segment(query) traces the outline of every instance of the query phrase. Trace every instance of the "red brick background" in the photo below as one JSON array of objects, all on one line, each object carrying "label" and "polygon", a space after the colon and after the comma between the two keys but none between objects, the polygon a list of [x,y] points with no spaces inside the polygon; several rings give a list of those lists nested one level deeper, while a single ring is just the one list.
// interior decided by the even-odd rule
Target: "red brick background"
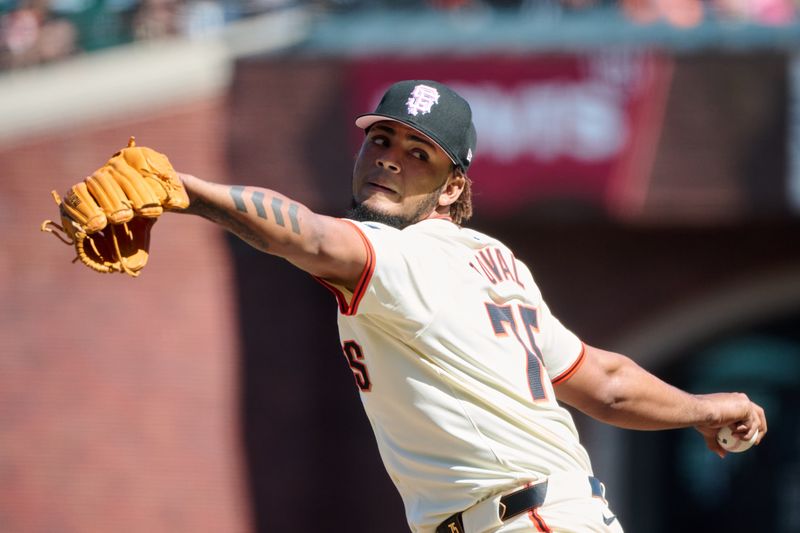
[{"label": "red brick background", "polygon": [[175,167],[224,181],[224,98],[184,104],[154,115],[57,133],[13,146],[0,147],[0,226],[0,296],[0,530],[7,532],[108,532],[245,531],[249,520],[241,473],[236,390],[237,368],[236,321],[227,251],[220,231],[196,217],[167,214],[153,228],[150,263],[139,278],[97,274],[80,264],[70,265],[74,250],[39,230],[42,219],[57,218],[57,210],[48,193],[53,187],[61,192],[99,166],[134,133],[139,143],[168,153]]}]

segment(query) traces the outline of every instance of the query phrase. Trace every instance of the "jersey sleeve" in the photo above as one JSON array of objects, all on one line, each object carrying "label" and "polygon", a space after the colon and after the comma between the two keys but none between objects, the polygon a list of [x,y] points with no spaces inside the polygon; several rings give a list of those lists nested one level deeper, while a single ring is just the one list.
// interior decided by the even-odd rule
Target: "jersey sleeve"
[{"label": "jersey sleeve", "polygon": [[345,316],[351,316],[357,313],[361,299],[370,283],[374,273],[375,263],[375,250],[370,241],[365,234],[361,225],[355,223],[349,220],[344,221],[352,224],[361,238],[365,248],[366,255],[366,259],[364,267],[352,292],[343,287],[333,284],[326,280],[315,276],[316,280],[331,291],[336,298],[340,313]]},{"label": "jersey sleeve", "polygon": [[577,371],[584,359],[584,346],[578,337],[568,329],[552,314],[543,300],[540,306],[542,323],[540,328],[543,334],[541,349],[548,374],[554,385],[565,382]]},{"label": "jersey sleeve", "polygon": [[[318,278],[320,282],[332,291],[338,300],[340,314],[347,316],[366,314],[401,317],[410,322],[425,323],[433,316],[432,302],[436,301],[436,293],[441,290],[442,284],[437,282],[441,268],[435,268],[437,251],[422,240],[394,228],[381,224],[369,222],[357,222],[348,220],[361,235],[367,254],[367,259],[361,275],[352,293]],[[415,274],[425,272],[424,278]]]}]

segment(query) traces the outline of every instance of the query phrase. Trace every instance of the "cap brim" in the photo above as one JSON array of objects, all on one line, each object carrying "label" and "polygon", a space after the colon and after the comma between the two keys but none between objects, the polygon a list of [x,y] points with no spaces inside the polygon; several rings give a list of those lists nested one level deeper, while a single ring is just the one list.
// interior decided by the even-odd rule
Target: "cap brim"
[{"label": "cap brim", "polygon": [[377,122],[384,120],[391,120],[397,122],[399,121],[394,118],[381,115],[371,114],[364,114],[366,115],[361,115],[356,118],[355,123],[359,128],[366,129]]},{"label": "cap brim", "polygon": [[392,116],[376,114],[367,114],[356,117],[355,123],[359,128],[366,129],[378,122],[385,121],[390,121],[400,123],[412,129],[434,144],[445,153],[454,164],[458,165],[458,162],[443,148],[441,144],[426,133],[422,131],[412,123],[404,121]]}]

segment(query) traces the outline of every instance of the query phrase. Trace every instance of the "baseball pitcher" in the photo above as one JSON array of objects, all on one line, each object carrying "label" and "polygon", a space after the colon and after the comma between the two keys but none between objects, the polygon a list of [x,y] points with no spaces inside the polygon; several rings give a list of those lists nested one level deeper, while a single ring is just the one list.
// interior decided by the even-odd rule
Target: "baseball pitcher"
[{"label": "baseball pitcher", "polygon": [[501,241],[463,226],[472,214],[470,167],[478,143],[469,104],[446,85],[430,80],[408,80],[391,85],[374,112],[357,117],[355,124],[366,132],[352,174],[353,208],[344,220],[314,213],[297,201],[265,188],[216,184],[174,171],[163,154],[131,144],[91,177],[71,188],[63,200],[55,193],[63,225],[47,221],[42,229],[64,233],[64,240],[76,246],[80,260],[96,270],[137,275],[146,264],[149,232],[163,210],[200,215],[222,226],[258,249],[284,258],[329,287],[337,302],[341,347],[352,373],[387,471],[402,497],[410,530],[422,533],[549,532],[572,533],[622,531],[570,416],[560,403],[568,404],[597,419],[620,427],[646,430],[695,427],[713,453],[726,455],[715,439],[718,429],[729,425],[741,439],[762,440],[768,429],[764,410],[740,393],[693,395],[666,384],[624,356],[586,345],[552,314],[528,268]]}]

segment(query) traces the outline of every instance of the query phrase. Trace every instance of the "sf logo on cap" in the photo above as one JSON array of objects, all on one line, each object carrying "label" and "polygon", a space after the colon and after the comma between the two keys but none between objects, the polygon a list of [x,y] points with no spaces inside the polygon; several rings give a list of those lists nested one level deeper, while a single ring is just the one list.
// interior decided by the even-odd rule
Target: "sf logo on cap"
[{"label": "sf logo on cap", "polygon": [[406,102],[408,113],[415,116],[419,114],[419,113],[426,114],[430,112],[433,105],[437,104],[440,96],[436,89],[425,85],[416,85],[412,91],[409,98]]}]

